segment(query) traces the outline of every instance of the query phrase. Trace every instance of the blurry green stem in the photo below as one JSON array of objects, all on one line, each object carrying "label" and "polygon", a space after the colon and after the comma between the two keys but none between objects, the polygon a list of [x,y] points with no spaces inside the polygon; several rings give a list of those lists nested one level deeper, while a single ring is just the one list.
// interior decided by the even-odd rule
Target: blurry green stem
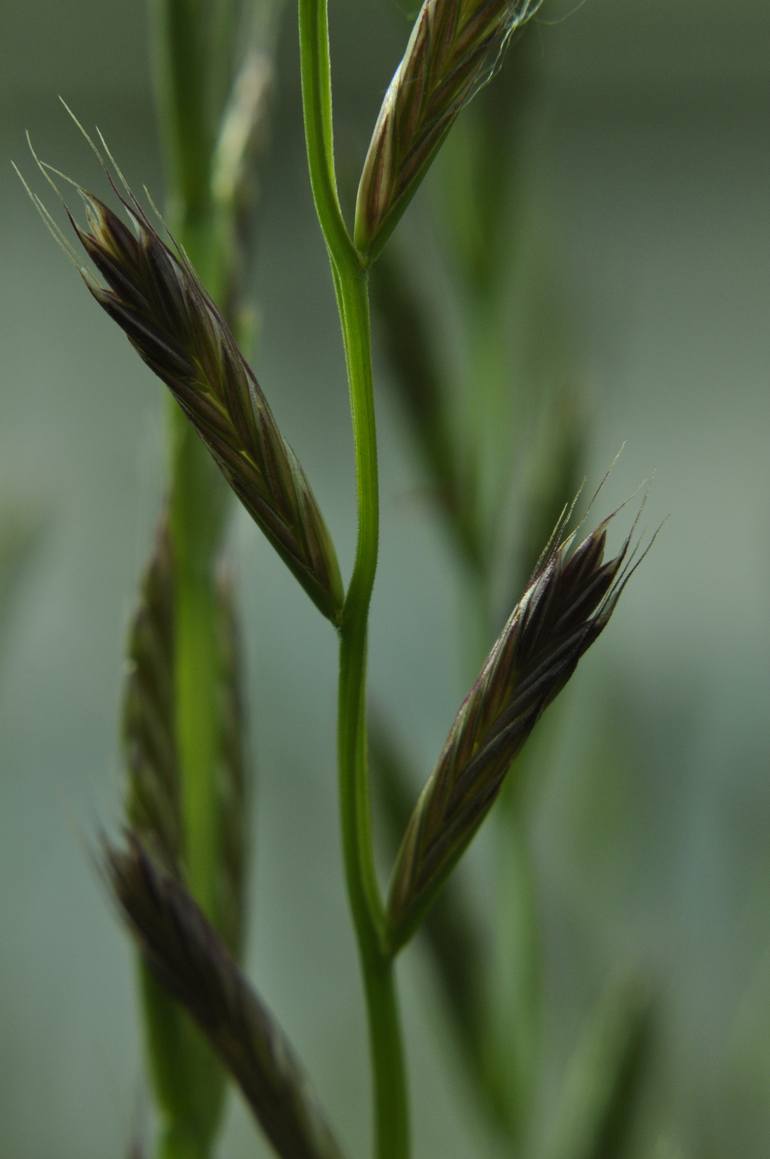
[{"label": "blurry green stem", "polygon": [[[183,824],[186,868],[192,892],[209,918],[217,925],[215,890],[219,857],[218,809],[216,775],[218,738],[217,703],[217,599],[214,564],[222,529],[226,492],[211,459],[178,405],[172,401],[169,413],[171,436],[171,476],[170,519],[176,583],[175,665],[176,681],[176,732],[183,784]],[[224,278],[217,256],[217,230],[183,218],[171,226],[214,299],[221,297]]]},{"label": "blurry green stem", "polygon": [[208,100],[208,89],[201,74],[201,66],[206,59],[202,0],[150,0],[151,7],[156,78],[164,146],[169,174],[169,198],[172,215],[178,219],[180,215],[204,213],[209,200],[213,129]]},{"label": "blurry green stem", "polygon": [[145,1028],[146,1046],[154,1099],[159,1123],[159,1134],[156,1152],[157,1159],[186,1159],[191,1156],[207,1159],[219,1120],[221,1100],[211,1081],[212,1068],[216,1065],[210,1054],[210,1049],[199,1036],[197,1029],[161,986],[146,964],[141,963],[139,973]]},{"label": "blurry green stem", "polygon": [[339,206],[334,166],[328,25],[326,0],[299,0],[299,29],[303,103],[310,181],[320,225],[328,250],[342,328],[349,385],[355,453],[358,508],[358,541],[354,568],[345,603],[340,631],[340,662],[338,734],[340,811],[346,882],[364,982],[373,1072],[375,1154],[378,1159],[406,1159],[409,1153],[407,1094],[393,963],[384,946],[382,905],[374,867],[368,782],[366,723],[366,674],[368,617],[378,555],[379,519],[377,451],[371,361],[371,332],[367,276],[350,240]]},{"label": "blurry green stem", "polygon": [[493,1103],[497,1107],[508,1137],[518,1145],[522,1145],[531,1106],[532,1089],[536,1079],[539,1002],[540,953],[531,858],[527,844],[526,826],[515,784],[511,783],[501,796],[496,836],[498,844],[496,868],[498,883],[495,957],[497,962],[494,999],[491,1005],[494,1020],[490,1034],[487,1076]]},{"label": "blurry green stem", "polygon": [[202,1143],[195,1135],[191,1134],[181,1124],[173,1123],[163,1131],[158,1150],[158,1159],[208,1159],[210,1148],[208,1144]]},{"label": "blurry green stem", "polygon": [[492,614],[490,586],[487,571],[483,565],[465,567],[459,592],[458,622],[461,626],[461,645],[463,666],[473,675],[479,671],[500,628]]},{"label": "blurry green stem", "polygon": [[359,271],[336,270],[336,282],[348,368],[358,484],[359,538],[354,570],[346,600],[340,634],[340,662],[338,740],[341,822],[348,893],[357,937],[366,994],[374,1077],[376,1156],[380,1159],[405,1159],[408,1153],[408,1122],[405,1076],[392,961],[384,949],[382,908],[374,868],[367,763],[366,704],[367,625],[372,588],[376,571],[378,514],[376,442],[369,343],[369,320],[366,275]]},{"label": "blurry green stem", "polygon": [[477,519],[483,544],[494,544],[499,535],[499,516],[510,488],[511,470],[515,458],[513,432],[515,428],[511,404],[511,386],[509,370],[506,365],[505,339],[510,329],[503,312],[503,303],[491,293],[468,303],[470,355],[473,381],[471,423],[477,442]]},{"label": "blurry green stem", "polygon": [[[170,483],[169,512],[175,583],[175,731],[180,767],[185,870],[192,892],[213,924],[218,925],[216,886],[220,849],[219,816],[216,779],[219,736],[217,681],[218,666],[217,609],[214,562],[224,523],[226,489],[205,449],[175,402],[169,410],[170,448]],[[213,69],[219,85],[229,65],[224,44],[207,45],[207,8],[198,0],[152,0],[159,107],[168,174],[168,211],[170,231],[187,254],[213,299],[222,304],[227,283],[230,252],[224,244],[223,215],[212,196],[212,160],[221,100],[212,100],[211,75]],[[157,1159],[208,1159],[221,1117],[225,1090],[224,1076],[217,1060],[181,1011],[162,994],[153,1000],[145,989],[145,1015],[161,1123]],[[223,22],[231,0],[221,0]]]}]

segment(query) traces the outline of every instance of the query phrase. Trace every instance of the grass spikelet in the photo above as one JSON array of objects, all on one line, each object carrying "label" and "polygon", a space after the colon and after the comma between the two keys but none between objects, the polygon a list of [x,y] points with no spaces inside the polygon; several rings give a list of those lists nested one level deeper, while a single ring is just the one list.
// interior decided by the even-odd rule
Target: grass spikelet
[{"label": "grass spikelet", "polygon": [[[174,731],[175,597],[173,559],[167,521],[164,517],[158,529],[152,555],[142,580],[139,602],[128,633],[128,668],[123,705],[123,744],[128,776],[126,811],[127,822],[156,859],[169,871],[184,877],[185,850],[182,831],[181,772]],[[241,669],[233,591],[228,574],[221,568],[217,583],[217,617],[216,632],[218,649],[217,702],[212,707],[218,723],[219,741],[216,777],[221,856],[217,865],[216,924],[230,951],[237,956],[242,943],[247,865],[246,830],[250,775],[245,751],[247,730],[242,707]]]},{"label": "grass spikelet", "polygon": [[[156,533],[153,550],[140,587],[140,596],[128,634],[128,668],[123,701],[123,744],[127,778],[125,809],[128,825],[166,871],[182,880],[190,877],[189,850],[185,837],[183,813],[184,782],[175,726],[177,579],[167,517],[163,517]],[[225,1088],[222,1067],[187,1015],[159,985],[141,958],[140,978],[147,1058],[154,1099],[159,1112],[159,1132],[164,1141],[193,1135],[201,1147],[215,1137],[221,1118]],[[243,857],[241,833],[243,814],[234,822],[233,815],[237,810],[231,768],[231,722],[227,717],[230,664],[220,663],[216,676],[217,700],[213,705],[219,732],[219,759],[216,770],[218,797],[215,824],[222,837],[221,846],[232,841],[235,849],[217,862],[214,885],[216,925],[232,953],[239,952],[243,905]]]},{"label": "grass spikelet", "polygon": [[391,366],[393,381],[409,421],[408,425],[436,496],[446,526],[461,555],[471,570],[482,571],[487,562],[486,544],[477,525],[474,508],[476,493],[472,470],[464,461],[453,430],[444,390],[441,362],[431,330],[431,320],[425,303],[405,262],[400,261],[396,245],[383,254],[372,279],[373,294],[383,337],[383,347]]},{"label": "grass spikelet", "polygon": [[97,301],[121,327],[148,366],[166,383],[216,460],[231,487],[321,611],[337,623],[342,602],[342,586],[333,546],[317,505],[297,459],[279,431],[266,400],[224,320],[183,255],[172,253],[135,203],[130,208],[138,226],[135,234],[106,206],[88,194],[89,230],[76,229],[82,244],[107,283],[106,289],[88,278],[87,285]]},{"label": "grass spikelet", "polygon": [[130,836],[125,849],[106,848],[106,872],[115,897],[146,962],[161,985],[180,1002],[197,1023],[238,1084],[276,1153],[298,1159],[340,1159],[341,1153],[319,1109],[311,1097],[304,1074],[280,1028],[233,961],[226,948],[182,884],[155,864],[135,837]]},{"label": "grass spikelet", "polygon": [[267,54],[252,50],[246,56],[235,80],[231,96],[223,115],[212,166],[212,190],[218,202],[238,207],[246,199],[245,192],[250,182],[254,180],[254,155],[260,152],[268,130],[269,109],[274,81],[272,63]]},{"label": "grass spikelet", "polygon": [[388,909],[389,938],[395,950],[409,938],[496,799],[511,764],[527,740],[540,716],[568,681],[581,658],[605,628],[634,566],[629,534],[616,557],[604,561],[608,519],[604,521],[574,549],[574,532],[562,541],[564,519],[540,560],[526,591],[514,609],[456,717],[436,767],[419,798],[402,842],[392,880]]},{"label": "grass spikelet", "polygon": [[[481,980],[483,963],[487,949],[478,918],[460,880],[455,879],[431,911],[425,924],[426,945],[431,956],[437,982],[442,992],[446,1010],[456,1032],[463,1062],[477,1089],[487,1098],[484,1081],[485,1049]],[[395,737],[392,722],[372,712],[369,719],[369,757],[387,835],[395,852],[409,818],[412,805],[411,780],[404,755]]]},{"label": "grass spikelet", "polygon": [[247,759],[246,742],[247,731],[242,698],[242,671],[237,620],[231,579],[227,571],[220,571],[218,586],[219,697],[218,714],[220,737],[218,775],[217,780],[221,831],[218,902],[219,928],[230,951],[237,956],[242,948],[246,907],[245,898],[248,863],[247,808],[250,797],[250,764]]},{"label": "grass spikelet", "polygon": [[[86,206],[87,228],[82,228],[70,217],[77,236],[105,283],[100,283],[85,270],[80,271],[92,296],[122,329],[143,360],[167,386],[201,437],[236,495],[323,614],[338,624],[344,596],[334,546],[301,466],[279,430],[265,397],[221,314],[209,296],[183,252],[164,242],[131,192],[118,195],[130,221],[130,226],[95,196],[76,186]],[[51,167],[40,163],[44,173],[50,177]]]},{"label": "grass spikelet", "polygon": [[424,0],[404,55],[384,98],[363,168],[357,199],[354,241],[361,255],[368,260],[375,258],[405,208],[457,116],[496,71],[510,37],[540,8],[539,0]]},{"label": "grass spikelet", "polygon": [[84,247],[107,284],[105,288],[87,277],[87,285],[96,300],[121,327],[146,364],[165,382],[213,455],[231,487],[321,611],[336,623],[342,602],[342,587],[333,546],[317,505],[299,463],[277,427],[269,406],[224,320],[183,255],[171,251],[135,202],[128,206],[137,226],[134,233],[105,204],[86,194],[89,229],[75,228]]},{"label": "grass spikelet", "polygon": [[158,528],[151,558],[142,580],[138,605],[130,626],[128,641],[128,669],[124,692],[122,734],[128,781],[126,801],[126,813],[129,824],[168,869],[177,871],[182,854],[180,775],[177,748],[174,733],[174,593],[171,545],[165,519]]}]

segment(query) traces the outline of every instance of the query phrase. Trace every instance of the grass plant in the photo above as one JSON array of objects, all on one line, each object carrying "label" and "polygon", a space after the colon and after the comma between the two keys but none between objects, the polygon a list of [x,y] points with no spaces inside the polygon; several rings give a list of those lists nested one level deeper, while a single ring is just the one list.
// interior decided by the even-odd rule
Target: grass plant
[{"label": "grass plant", "polygon": [[[424,0],[376,121],[361,172],[354,223],[347,222],[337,192],[327,0],[298,0],[299,64],[309,179],[337,302],[348,380],[356,474],[357,544],[352,576],[343,584],[334,545],[304,471],[274,417],[239,340],[241,248],[255,209],[248,190],[253,149],[265,127],[266,67],[251,38],[236,51],[248,13],[233,1],[156,0],[156,53],[169,176],[168,225],[158,224],[126,183],[102,139],[94,146],[109,180],[113,207],[70,180],[85,207],[85,224],[68,217],[91,268],[81,270],[90,293],[168,390],[172,402],[169,494],[129,634],[124,736],[127,785],[124,840],[105,846],[105,875],[138,949],[151,1083],[160,1125],[153,1153],[160,1159],[208,1159],[215,1147],[222,1116],[225,1071],[236,1081],[274,1152],[288,1159],[331,1159],[343,1153],[267,1003],[256,995],[237,960],[248,906],[244,885],[250,840],[244,824],[250,782],[233,591],[219,579],[222,535],[231,494],[241,504],[339,638],[338,791],[344,873],[366,1007],[372,1082],[372,1155],[377,1159],[406,1159],[412,1153],[407,1073],[395,972],[397,955],[416,932],[504,787],[516,777],[535,727],[608,623],[638,559],[630,531],[616,554],[606,559],[607,518],[577,541],[568,487],[554,529],[539,512],[530,522],[542,536],[540,560],[497,634],[488,600],[480,598],[479,634],[490,651],[416,803],[400,792],[390,815],[404,819],[387,895],[376,869],[370,790],[367,680],[369,616],[379,552],[378,449],[373,386],[370,276],[376,278],[392,358],[401,372],[418,445],[439,486],[458,553],[483,589],[490,564],[489,538],[446,411],[441,373],[431,355],[431,338],[409,296],[409,274],[390,239],[458,116],[501,67],[507,47],[540,6],[531,0]],[[453,956],[456,909],[432,926],[446,992],[455,996],[472,1066],[503,1109],[511,1087],[487,1075],[478,1001]],[[470,263],[473,282],[485,282],[485,311],[492,299],[495,271],[486,261]],[[378,765],[394,764],[386,731],[372,746]],[[65,238],[40,197],[31,195],[57,238]],[[58,191],[62,177],[41,161],[41,173]]]}]

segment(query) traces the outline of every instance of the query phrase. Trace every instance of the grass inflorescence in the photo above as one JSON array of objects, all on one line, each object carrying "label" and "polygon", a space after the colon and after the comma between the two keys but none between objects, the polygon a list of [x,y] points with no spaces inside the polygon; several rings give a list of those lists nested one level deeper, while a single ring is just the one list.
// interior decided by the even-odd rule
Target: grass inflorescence
[{"label": "grass inflorescence", "polygon": [[107,285],[101,285],[86,273],[86,284],[98,303],[120,326],[142,358],[171,391],[215,459],[235,493],[322,612],[336,623],[341,611],[342,587],[335,552],[312,491],[294,454],[280,432],[263,393],[222,316],[200,282],[185,255],[164,242],[134,197],[124,203],[136,228],[130,228],[102,202],[86,192],[88,229],[74,225],[80,241]]},{"label": "grass inflorescence", "polygon": [[361,176],[356,207],[355,240],[359,250],[369,261],[379,253],[460,112],[496,72],[510,38],[536,13],[541,0],[425,0],[418,14],[406,51],[383,100]]},{"label": "grass inflorescence", "polygon": [[174,660],[174,599],[173,562],[167,523],[164,519],[156,532],[154,548],[140,586],[140,598],[129,629],[127,651],[128,666],[124,692],[122,733],[127,779],[126,814],[130,824],[162,863],[178,872],[183,853],[181,786],[179,760],[173,726]]},{"label": "grass inflorescence", "polygon": [[278,1154],[295,1159],[340,1159],[341,1153],[314,1099],[310,1095],[306,1079],[290,1045],[271,1013],[251,988],[221,940],[179,879],[161,869],[151,858],[136,837],[130,835],[122,848],[109,846],[106,851],[106,866],[111,888],[153,974],[192,1016],[234,1078]]},{"label": "grass inflorescence", "polygon": [[567,683],[581,659],[608,624],[632,569],[623,567],[629,558],[630,534],[614,557],[605,560],[607,519],[575,547],[574,533],[559,541],[560,523],[554,543],[545,550],[526,590],[512,612],[455,719],[436,766],[419,799],[404,835],[391,885],[388,913],[389,936],[395,949],[404,943],[418,924],[449,871],[465,849],[497,797],[512,763],[545,710]]}]

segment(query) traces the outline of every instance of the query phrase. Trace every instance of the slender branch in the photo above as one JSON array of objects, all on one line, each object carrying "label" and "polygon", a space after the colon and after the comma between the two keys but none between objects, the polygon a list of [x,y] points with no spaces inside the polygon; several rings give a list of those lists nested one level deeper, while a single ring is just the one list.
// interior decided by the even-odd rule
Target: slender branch
[{"label": "slender branch", "polygon": [[379,946],[383,922],[383,909],[374,868],[367,769],[365,703],[368,616],[377,563],[379,510],[375,417],[371,382],[370,329],[366,277],[359,271],[351,275],[338,273],[336,283],[346,356],[355,449],[358,511],[358,538],[355,565],[347,593],[340,632],[339,740],[341,805],[343,812],[343,840],[354,844],[344,855],[355,880],[350,882],[361,914],[356,923],[367,929],[367,937]]},{"label": "slender branch", "polygon": [[376,571],[378,538],[377,461],[369,343],[369,316],[366,278],[360,273],[338,275],[337,288],[348,364],[358,486],[359,539],[354,570],[347,596],[340,633],[340,664],[338,738],[341,822],[348,893],[356,932],[366,993],[374,1077],[376,1155],[381,1159],[398,1159],[408,1154],[408,1119],[406,1085],[392,963],[384,949],[382,905],[374,867],[367,762],[366,703],[367,630],[370,600]]},{"label": "slender branch", "polygon": [[305,134],[310,182],[319,222],[332,264],[336,268],[340,260],[359,263],[340,209],[334,162],[327,0],[299,0],[299,27],[300,61]]},{"label": "slender branch", "polygon": [[368,782],[366,726],[366,679],[368,616],[378,557],[379,517],[377,446],[371,363],[371,330],[367,276],[354,249],[340,210],[334,164],[327,0],[299,0],[299,29],[304,118],[310,180],[320,226],[328,251],[342,328],[349,387],[355,453],[358,514],[358,539],[355,562],[340,624],[340,663],[338,733],[340,811],[346,884],[359,953],[367,1007],[374,1090],[374,1149],[377,1159],[406,1159],[409,1153],[407,1091],[392,961],[384,948],[382,903],[375,873]]}]

